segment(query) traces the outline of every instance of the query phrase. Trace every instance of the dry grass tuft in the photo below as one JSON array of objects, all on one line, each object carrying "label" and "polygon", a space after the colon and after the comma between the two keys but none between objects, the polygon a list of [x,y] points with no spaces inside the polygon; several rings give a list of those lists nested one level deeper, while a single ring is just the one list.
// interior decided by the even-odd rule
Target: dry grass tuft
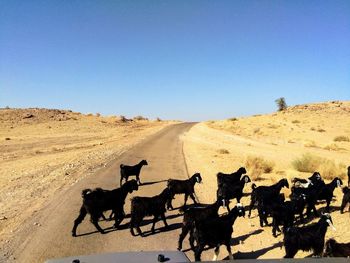
[{"label": "dry grass tuft", "polygon": [[314,142],[316,141],[308,141],[304,143],[304,147],[317,147],[316,143]]},{"label": "dry grass tuft", "polygon": [[132,119],[139,121],[148,121],[148,118],[146,118],[140,115],[136,116]]},{"label": "dry grass tuft", "polygon": [[298,120],[293,120],[292,123],[295,124],[300,123],[300,121]]},{"label": "dry grass tuft", "polygon": [[262,179],[261,176],[264,173],[271,173],[273,170],[275,164],[271,161],[266,160],[262,157],[258,156],[247,156],[245,164],[249,172],[250,173],[248,173],[252,180],[253,180],[257,181]]},{"label": "dry grass tuft", "polygon": [[316,130],[319,132],[325,132],[327,131],[321,128],[320,128]]},{"label": "dry grass tuft", "polygon": [[219,149],[217,152],[221,154],[229,154],[230,152],[226,149]]},{"label": "dry grass tuft", "polygon": [[331,151],[338,151],[342,149],[336,144],[334,143],[327,145],[323,147],[323,149]]},{"label": "dry grass tuft", "polygon": [[234,117],[232,118],[227,119],[230,121],[237,121],[238,119]]},{"label": "dry grass tuft", "polygon": [[345,165],[341,163],[337,165],[334,161],[307,153],[308,154],[304,154],[301,158],[297,159],[295,159],[292,163],[293,168],[300,172],[307,172],[312,173],[316,171],[320,172],[322,177],[322,178],[331,180],[332,179],[337,176],[342,177],[340,178],[345,178],[346,167]]},{"label": "dry grass tuft", "polygon": [[339,142],[346,141],[344,142],[349,142],[350,140],[348,136],[336,136],[334,139],[334,141]]}]

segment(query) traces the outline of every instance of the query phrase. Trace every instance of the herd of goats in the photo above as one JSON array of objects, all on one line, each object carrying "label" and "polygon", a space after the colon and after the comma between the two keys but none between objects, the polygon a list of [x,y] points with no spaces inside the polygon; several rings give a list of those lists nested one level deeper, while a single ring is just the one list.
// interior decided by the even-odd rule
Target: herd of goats
[{"label": "herd of goats", "polygon": [[[168,226],[165,215],[167,209],[173,210],[172,201],[177,194],[184,194],[183,221],[177,249],[181,250],[184,238],[190,233],[189,239],[191,248],[194,252],[196,262],[200,260],[201,254],[205,247],[215,248],[214,260],[216,260],[219,253],[219,246],[225,245],[229,254],[229,258],[233,259],[231,248],[231,238],[233,231],[233,225],[237,217],[245,217],[245,209],[240,203],[243,193],[244,186],[251,181],[243,166],[231,174],[217,173],[217,180],[218,187],[216,203],[211,204],[201,204],[196,201],[194,188],[195,184],[202,181],[201,175],[197,172],[187,180],[168,179],[167,186],[159,195],[152,197],[133,197],[131,201],[131,212],[130,229],[132,236],[136,235],[134,228],[139,236],[143,236],[140,226],[145,216],[154,216],[151,230],[154,234],[156,222],[161,218],[167,228]],[[286,201],[284,195],[280,192],[283,187],[289,188],[288,179],[282,179],[278,182],[270,186],[256,186],[253,182],[249,209],[249,218],[252,210],[256,206],[261,226],[268,225],[267,217],[272,217],[272,233],[276,238],[277,232],[282,232],[279,226],[283,227],[285,253],[285,258],[293,258],[299,250],[312,251],[314,256],[319,257],[323,256],[330,257],[350,257],[350,243],[339,243],[333,239],[329,239],[325,244],[325,236],[328,226],[335,230],[330,213],[330,206],[335,188],[340,187],[343,183],[341,179],[337,177],[327,184],[322,179],[320,173],[315,172],[307,179],[293,178],[292,183],[290,200]],[[137,190],[140,184],[140,172],[143,165],[148,165],[146,159],[142,161],[134,166],[120,165],[120,183],[121,187],[113,190],[106,190],[99,188],[93,190],[87,189],[82,191],[83,202],[79,215],[74,222],[71,236],[75,237],[78,225],[82,222],[86,215],[90,214],[92,223],[101,234],[106,232],[97,224],[100,218],[106,219],[104,212],[110,210],[112,211],[108,219],[115,219],[114,227],[117,228],[125,217],[124,205],[127,194]],[[350,202],[350,165],[348,171],[348,187],[343,187],[343,197],[340,212],[343,213],[345,208]],[[304,224],[304,211],[306,207],[306,218],[319,217],[318,222],[302,226],[295,226],[299,224]],[[319,214],[315,206],[317,202],[322,200],[326,201],[325,213]],[[227,209],[228,213],[219,216],[218,211],[221,206]],[[230,210],[229,203],[231,199],[237,199],[237,204]],[[186,206],[188,196],[192,199],[195,204]],[[131,176],[136,176],[136,180],[127,180]]]}]

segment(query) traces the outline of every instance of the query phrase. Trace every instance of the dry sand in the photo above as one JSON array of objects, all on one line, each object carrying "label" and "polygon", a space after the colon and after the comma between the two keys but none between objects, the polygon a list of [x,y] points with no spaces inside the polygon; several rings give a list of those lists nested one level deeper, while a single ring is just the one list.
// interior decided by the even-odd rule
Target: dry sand
[{"label": "dry sand", "polygon": [[172,122],[139,120],[129,121],[123,121],[119,116],[104,117],[97,115],[85,115],[69,111],[40,109],[0,109],[0,149],[1,153],[0,170],[0,247],[11,240],[19,226],[44,206],[59,191],[64,190],[98,169],[146,137],[158,131]]},{"label": "dry sand", "polygon": [[[253,179],[261,179],[254,182],[258,185],[270,185],[282,178],[290,179],[294,177],[309,177],[311,173],[302,173],[293,168],[292,161],[306,153],[328,160],[327,165],[319,169],[327,175],[327,180],[339,175],[345,184],[346,165],[350,165],[350,142],[345,141],[339,142],[333,141],[336,136],[350,136],[350,102],[331,102],[317,104],[294,106],[283,112],[221,121],[212,121],[196,124],[184,137],[184,151],[188,168],[190,173],[201,172],[204,181],[196,190],[201,202],[214,202],[216,194],[216,172],[230,172],[235,171],[241,166],[246,166],[246,160],[248,156],[259,156],[272,163],[273,169],[271,173],[263,173],[258,177],[251,167],[247,167],[248,175],[253,175]],[[233,248],[237,258],[280,258],[284,256],[284,248],[280,248],[284,236],[272,237],[272,227],[261,228],[259,224],[256,210],[253,210],[253,218],[238,218],[234,226],[234,237],[239,238]],[[332,217],[337,231],[328,230],[327,238],[332,237],[341,242],[350,242],[350,213],[340,214],[339,207],[341,203],[342,193],[340,187],[334,190],[335,198],[331,205],[335,208]],[[228,255],[226,250],[223,246],[218,259],[222,259]],[[250,195],[241,200],[244,205],[248,205],[250,201]],[[296,257],[305,257],[311,253],[299,252]],[[244,189],[247,194],[251,191],[251,184]],[[282,190],[289,197],[289,190]],[[316,206],[323,209],[324,203]],[[233,200],[231,206],[235,204],[237,200]]]}]

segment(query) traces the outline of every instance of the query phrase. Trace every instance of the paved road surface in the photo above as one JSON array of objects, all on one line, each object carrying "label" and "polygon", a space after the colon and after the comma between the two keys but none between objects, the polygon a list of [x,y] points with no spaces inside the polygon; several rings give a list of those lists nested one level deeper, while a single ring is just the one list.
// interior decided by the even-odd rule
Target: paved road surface
[{"label": "paved road surface", "polygon": [[[166,128],[137,145],[92,176],[82,180],[66,191],[60,194],[43,209],[36,214],[23,228],[17,235],[15,258],[20,262],[42,262],[46,259],[76,255],[123,251],[160,250],[175,250],[177,246],[177,241],[182,219],[177,209],[167,213],[168,222],[170,229],[164,232],[162,220],[156,224],[156,229],[163,230],[147,237],[132,237],[127,226],[130,219],[126,218],[122,223],[125,229],[110,232],[104,235],[100,234],[89,221],[89,216],[79,225],[77,234],[81,236],[73,238],[71,234],[72,225],[81,205],[81,189],[100,187],[107,189],[112,189],[119,186],[119,167],[120,163],[133,164],[142,159],[147,159],[149,165],[143,168],[141,175],[141,181],[146,184],[127,198],[125,209],[126,213],[130,213],[130,197],[135,196],[152,196],[161,192],[166,186],[165,180],[169,178],[187,179],[188,175],[182,149],[182,143],[179,136],[191,128],[192,123],[175,124]],[[104,229],[112,226],[114,221],[104,221],[100,223]],[[178,196],[174,204],[175,208],[183,201],[183,196]],[[144,232],[151,229],[151,223],[141,227]],[[40,227],[33,225],[34,222],[40,222]]]}]

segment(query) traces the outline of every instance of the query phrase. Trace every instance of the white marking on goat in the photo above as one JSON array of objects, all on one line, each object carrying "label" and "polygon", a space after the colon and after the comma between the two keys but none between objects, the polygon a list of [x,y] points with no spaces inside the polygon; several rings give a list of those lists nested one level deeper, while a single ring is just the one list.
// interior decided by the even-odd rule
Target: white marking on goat
[{"label": "white marking on goat", "polygon": [[200,177],[196,176],[196,180],[199,184],[200,183],[199,178]]},{"label": "white marking on goat", "polygon": [[328,218],[327,220],[326,220],[329,226],[335,231],[336,231],[336,229],[332,223]]},{"label": "white marking on goat", "polygon": [[242,208],[244,206],[240,203],[237,203],[236,207],[237,205],[237,208]]},{"label": "white marking on goat", "polygon": [[340,187],[341,185],[339,178],[337,181],[337,187]]}]

